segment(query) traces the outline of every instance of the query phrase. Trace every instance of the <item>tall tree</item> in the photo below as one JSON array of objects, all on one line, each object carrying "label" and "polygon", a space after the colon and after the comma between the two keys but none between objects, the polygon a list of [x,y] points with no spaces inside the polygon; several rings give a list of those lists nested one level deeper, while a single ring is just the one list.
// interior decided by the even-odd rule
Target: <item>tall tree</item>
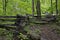
[{"label": "tall tree", "polygon": [[40,19],[41,19],[41,11],[40,0],[37,0],[36,8],[37,14],[37,18]]},{"label": "tall tree", "polygon": [[3,12],[5,16],[6,14],[6,8],[8,0],[2,0],[3,4]]},{"label": "tall tree", "polygon": [[58,1],[56,0],[56,15],[58,15],[58,4],[57,6]]},{"label": "tall tree", "polygon": [[35,13],[34,6],[34,0],[32,0],[32,14],[34,17],[34,11]]},{"label": "tall tree", "polygon": [[51,12],[53,15],[53,9],[52,0],[51,1]]}]

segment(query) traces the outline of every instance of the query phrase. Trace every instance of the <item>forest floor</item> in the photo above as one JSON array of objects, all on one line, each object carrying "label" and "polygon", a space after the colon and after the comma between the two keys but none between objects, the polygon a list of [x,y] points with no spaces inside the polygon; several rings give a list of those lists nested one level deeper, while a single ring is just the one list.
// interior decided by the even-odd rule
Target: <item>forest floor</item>
[{"label": "forest floor", "polygon": [[46,24],[48,25],[43,25],[41,28],[41,40],[60,40],[60,33],[59,35],[57,31],[59,30],[60,31],[58,28],[59,27],[55,24]]},{"label": "forest floor", "polygon": [[27,28],[29,34],[33,35],[31,36],[37,39],[40,38],[42,40],[60,40],[60,29],[58,28],[60,28],[57,24],[51,23],[49,24],[45,24],[39,25],[41,24],[36,25],[35,23],[33,26],[33,24],[29,26],[31,27]]},{"label": "forest floor", "polygon": [[[41,40],[60,40],[60,26],[58,26],[57,24],[54,23],[50,23],[50,24],[34,24],[32,23],[29,25],[25,27],[26,32],[27,31],[27,34],[30,34],[32,38],[37,38],[33,40],[41,39]],[[0,38],[1,38],[1,37]],[[4,37],[5,38],[5,37]],[[2,39],[1,40],[2,40]]]}]

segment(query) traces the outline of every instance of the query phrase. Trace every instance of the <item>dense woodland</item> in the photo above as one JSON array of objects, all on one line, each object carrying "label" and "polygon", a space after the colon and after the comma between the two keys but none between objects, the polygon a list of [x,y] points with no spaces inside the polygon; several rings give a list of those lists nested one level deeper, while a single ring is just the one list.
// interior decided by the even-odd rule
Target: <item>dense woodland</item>
[{"label": "dense woodland", "polygon": [[[4,4],[4,0],[3,1],[1,0],[0,3],[0,12],[1,14],[0,15],[13,15],[20,14],[25,15],[27,13],[28,14],[32,14],[32,7],[33,3],[32,5],[32,0],[11,0],[13,1],[9,0],[5,0],[8,1],[6,3],[6,13],[2,11],[4,11],[4,8],[2,7],[5,7]],[[46,12],[46,11],[50,13],[51,12],[51,8],[54,12],[55,14],[56,6],[56,1],[54,0],[52,0],[52,8],[51,7],[51,0],[40,0],[41,6],[41,12],[42,14]],[[36,8],[37,0],[34,0],[34,7],[35,11],[34,14],[36,14]],[[60,1],[58,0],[58,13],[60,9],[60,3],[59,5]]]},{"label": "dense woodland", "polygon": [[[60,0],[0,0],[0,40],[60,40]],[[3,24],[5,25],[2,25]]]}]

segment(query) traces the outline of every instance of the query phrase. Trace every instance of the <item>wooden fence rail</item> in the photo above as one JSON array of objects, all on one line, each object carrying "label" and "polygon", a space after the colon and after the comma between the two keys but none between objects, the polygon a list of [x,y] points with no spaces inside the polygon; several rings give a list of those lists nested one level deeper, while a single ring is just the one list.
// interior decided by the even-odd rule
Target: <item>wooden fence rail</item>
[{"label": "wooden fence rail", "polygon": [[[33,18],[29,18],[29,16],[20,16],[20,15],[17,15],[17,16],[0,16],[0,21],[3,21],[4,22],[6,21],[6,22],[14,22],[14,24],[11,24],[11,23],[10,24],[7,23],[7,24],[3,24],[2,23],[0,24],[0,28],[5,28],[5,29],[15,29],[15,31],[21,32],[24,33],[25,30],[24,30],[24,27],[21,26],[23,25],[24,22],[26,22],[29,23],[30,21],[32,21],[31,23],[35,23],[38,24],[38,23],[41,24],[41,23],[44,23],[44,24],[49,23],[47,22],[47,19],[49,19],[48,17],[46,20],[44,19],[43,21],[42,19],[40,21],[37,22],[36,21],[34,21],[37,16],[34,16]],[[18,33],[14,32],[14,34],[13,33],[14,37],[13,38],[14,38],[14,40],[18,40],[19,38],[18,38],[18,35],[19,35]],[[10,27],[10,26],[13,26],[13,27]],[[15,28],[14,26],[16,26]],[[48,20],[51,21],[51,20]],[[23,30],[21,31],[21,30]],[[34,18],[34,19],[33,18]],[[51,18],[50,19],[51,19]],[[34,22],[33,21],[34,21]]]},{"label": "wooden fence rail", "polygon": [[[0,28],[11,29],[15,30],[19,32],[21,31],[19,30],[23,30],[23,27],[20,25],[18,24],[20,24],[24,21],[21,20],[25,20],[26,17],[25,16],[21,16],[17,15],[18,16],[0,16],[0,22],[3,21],[1,22],[5,22],[7,23],[5,24],[0,23]],[[13,39],[16,40],[17,39],[18,40],[18,37],[16,37],[20,34],[17,34],[17,36],[15,31],[13,35],[14,36]],[[9,25],[7,22],[14,22],[14,24],[9,23]],[[21,21],[22,21],[22,22],[21,23]]]},{"label": "wooden fence rail", "polygon": [[16,18],[18,16],[0,16],[0,18]]},{"label": "wooden fence rail", "polygon": [[17,26],[14,24],[0,24],[0,25],[11,26]]}]

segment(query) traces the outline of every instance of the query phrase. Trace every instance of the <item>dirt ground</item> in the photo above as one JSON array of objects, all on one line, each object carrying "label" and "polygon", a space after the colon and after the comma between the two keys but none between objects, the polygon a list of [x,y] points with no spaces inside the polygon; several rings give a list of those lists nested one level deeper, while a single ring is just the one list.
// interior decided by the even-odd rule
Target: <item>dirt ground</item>
[{"label": "dirt ground", "polygon": [[41,28],[41,40],[60,40],[59,33],[58,35],[56,29],[59,27],[55,24],[49,24],[47,25],[43,25]]},{"label": "dirt ground", "polygon": [[56,31],[59,27],[60,28],[57,24],[50,23],[52,24],[48,24],[36,25],[36,24],[32,26],[32,24],[29,28],[28,27],[29,31],[28,33],[32,35],[32,37],[36,38],[38,40],[38,39],[45,40],[60,40],[60,35],[56,33],[58,32]]}]

